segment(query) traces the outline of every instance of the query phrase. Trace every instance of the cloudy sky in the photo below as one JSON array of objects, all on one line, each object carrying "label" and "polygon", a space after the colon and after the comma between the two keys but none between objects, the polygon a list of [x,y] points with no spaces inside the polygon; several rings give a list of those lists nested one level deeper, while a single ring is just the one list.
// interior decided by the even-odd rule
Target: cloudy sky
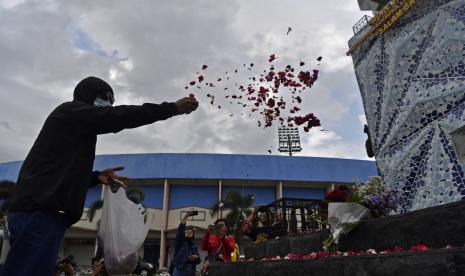
[{"label": "cloudy sky", "polygon": [[[314,129],[309,133],[301,132],[303,151],[297,155],[367,159],[364,147],[365,137],[363,130],[364,113],[350,57],[346,57],[347,41],[352,35],[352,26],[363,14],[358,8],[357,1],[328,0],[324,1],[283,0],[176,0],[166,1],[142,0],[122,1],[110,0],[90,1],[38,0],[32,1],[0,0],[0,163],[24,159],[48,114],[60,103],[71,100],[74,87],[84,77],[94,75],[106,80],[113,86],[118,104],[140,104],[146,102],[174,101],[186,95],[185,84],[193,79],[203,64],[208,64],[210,77],[241,67],[243,63],[254,62],[259,70],[267,68],[267,57],[274,53],[279,57],[278,62],[284,64],[295,64],[303,60],[312,67],[316,67],[315,58],[323,55],[323,61],[319,66],[321,76],[313,88],[304,93],[303,113],[314,112],[321,120],[324,130]],[[241,111],[224,102],[221,110],[211,106],[202,91],[198,96],[200,109],[188,116],[181,116],[140,128],[99,137],[97,154],[124,153],[193,152],[251,154],[268,154],[270,148],[277,155],[277,128],[257,128],[257,117],[241,116]],[[250,72],[238,73],[239,81],[246,82]],[[287,36],[288,26],[293,29]]]}]

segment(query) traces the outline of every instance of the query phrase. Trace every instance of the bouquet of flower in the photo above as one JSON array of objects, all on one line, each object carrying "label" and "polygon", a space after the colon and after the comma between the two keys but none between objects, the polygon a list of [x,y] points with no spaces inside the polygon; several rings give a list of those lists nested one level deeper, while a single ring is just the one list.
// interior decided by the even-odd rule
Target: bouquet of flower
[{"label": "bouquet of flower", "polygon": [[395,190],[389,190],[385,185],[380,177],[376,176],[368,179],[366,183],[362,184],[356,179],[355,184],[349,187],[339,186],[334,190],[326,194],[325,199],[320,206],[324,212],[320,212],[325,215],[325,221],[331,228],[331,235],[324,243],[325,250],[332,251],[336,250],[340,236],[348,233],[360,224],[369,219],[385,216],[389,215],[391,211],[395,211],[400,202],[399,193]]},{"label": "bouquet of flower", "polygon": [[398,190],[392,190],[388,189],[379,176],[375,176],[369,178],[365,184],[361,184],[356,180],[353,188],[352,195],[347,199],[352,199],[352,202],[357,202],[371,210],[372,216],[375,218],[379,217],[388,216],[392,211],[396,211],[398,206],[400,203],[400,198]]},{"label": "bouquet of flower", "polygon": [[358,179],[354,179],[354,185],[350,186],[337,186],[333,191],[329,192],[325,195],[325,199],[321,202],[320,206],[323,222],[327,219],[326,215],[329,203],[342,202],[351,202],[358,203],[370,209],[371,213],[374,218],[388,216],[392,211],[396,211],[401,202],[400,194],[398,190],[390,190],[383,182],[380,176],[371,176],[365,183],[361,183]]}]

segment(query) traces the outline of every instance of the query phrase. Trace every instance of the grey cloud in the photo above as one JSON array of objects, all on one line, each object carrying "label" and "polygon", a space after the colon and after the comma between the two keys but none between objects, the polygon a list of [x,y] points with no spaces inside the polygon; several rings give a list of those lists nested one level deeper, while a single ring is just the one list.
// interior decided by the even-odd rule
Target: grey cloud
[{"label": "grey cloud", "polygon": [[5,121],[0,121],[0,126],[6,129],[6,130],[13,131],[13,129],[9,123]]},{"label": "grey cloud", "polygon": [[[72,90],[79,80],[89,75],[96,75],[108,80],[115,89],[118,103],[137,104],[147,101],[173,101],[188,94],[183,85],[193,78],[203,63],[209,65],[207,72],[212,79],[217,72],[230,71],[251,60],[264,67],[267,60],[260,64],[271,52],[279,52],[283,63],[297,62],[302,57],[313,59],[320,55],[326,55],[322,67],[323,75],[304,102],[305,111],[313,111],[339,135],[341,117],[358,115],[349,113],[348,105],[361,105],[349,59],[343,55],[352,25],[360,15],[355,4],[342,6],[335,0],[325,2],[277,1],[187,1],[49,1],[45,9],[39,1],[27,1],[10,9],[0,9],[0,57],[2,64],[0,71],[0,118],[9,122],[16,132],[1,132],[0,162],[24,158],[48,113],[61,102],[72,99]],[[135,130],[124,131],[116,135],[106,135],[99,138],[98,153],[165,152],[202,152],[266,154],[269,147],[277,148],[276,127],[264,130],[256,127],[258,117],[230,118],[229,113],[240,114],[239,108],[229,106],[223,99],[221,110],[212,108],[202,91],[196,95],[201,102],[200,109],[189,116],[180,116]],[[77,27],[85,32],[108,54],[117,49],[119,58],[102,56],[75,48],[73,44],[73,32]],[[132,71],[120,67],[121,58],[127,58],[133,65]],[[294,28],[289,37],[283,38],[288,25]],[[353,156],[355,151],[345,152],[338,149],[337,153]],[[118,70],[116,78],[110,79],[110,70]],[[248,71],[238,77],[246,80]],[[361,135],[358,143],[365,143]],[[324,148],[317,152],[324,155]],[[346,91],[347,82],[352,82]]]}]

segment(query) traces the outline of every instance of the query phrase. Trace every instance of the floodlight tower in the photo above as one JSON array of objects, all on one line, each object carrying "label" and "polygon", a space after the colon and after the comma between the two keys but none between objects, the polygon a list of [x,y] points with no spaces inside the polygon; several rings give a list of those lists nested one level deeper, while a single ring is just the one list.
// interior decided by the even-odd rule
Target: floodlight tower
[{"label": "floodlight tower", "polygon": [[299,132],[297,127],[279,127],[278,130],[279,145],[279,149],[277,149],[281,152],[288,152],[290,157],[291,156],[293,152],[300,152],[302,149],[300,145],[300,139]]}]

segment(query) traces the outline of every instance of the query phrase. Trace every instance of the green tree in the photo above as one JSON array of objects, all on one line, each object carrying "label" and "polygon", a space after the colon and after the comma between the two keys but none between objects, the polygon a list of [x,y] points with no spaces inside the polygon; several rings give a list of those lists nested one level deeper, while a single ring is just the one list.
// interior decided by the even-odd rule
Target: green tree
[{"label": "green tree", "polygon": [[212,208],[211,215],[213,217],[217,214],[220,208],[229,212],[227,214],[224,218],[227,222],[230,227],[230,232],[234,235],[237,242],[239,245],[245,233],[242,230],[242,226],[244,222],[251,213],[251,209],[253,205],[255,199],[253,195],[248,194],[243,196],[240,192],[236,191],[231,191],[227,194],[225,199],[221,201],[216,203]]}]

